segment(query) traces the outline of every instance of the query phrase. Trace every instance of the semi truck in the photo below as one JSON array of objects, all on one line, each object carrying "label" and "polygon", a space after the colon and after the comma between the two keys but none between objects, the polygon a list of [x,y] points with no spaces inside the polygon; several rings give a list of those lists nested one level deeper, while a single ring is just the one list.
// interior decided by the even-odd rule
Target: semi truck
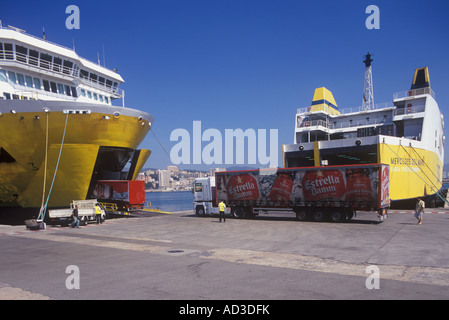
[{"label": "semi truck", "polygon": [[357,211],[368,211],[377,213],[380,222],[387,216],[390,205],[389,190],[389,181],[390,173],[388,164],[364,164],[358,165],[330,166],[295,168],[282,168],[236,171],[226,171],[216,172],[214,177],[199,178],[194,181],[194,211],[197,216],[201,216],[218,213],[218,204],[222,201],[226,204],[229,214],[237,218],[255,217],[261,210],[267,212],[280,210],[294,212],[298,220],[302,221],[311,219],[318,221],[330,220],[336,222],[350,221]]}]

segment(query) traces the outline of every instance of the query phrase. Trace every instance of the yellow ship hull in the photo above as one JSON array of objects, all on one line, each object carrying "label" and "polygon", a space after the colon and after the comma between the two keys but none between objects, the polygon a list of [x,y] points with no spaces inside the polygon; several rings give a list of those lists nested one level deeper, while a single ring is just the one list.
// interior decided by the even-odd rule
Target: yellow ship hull
[{"label": "yellow ship hull", "polygon": [[[100,149],[104,147],[120,150],[135,150],[143,140],[150,129],[152,117],[144,113],[144,117],[138,117],[134,115],[126,115],[126,110],[134,110],[121,108],[119,113],[112,107],[92,107],[90,113],[81,113],[69,112],[70,107],[51,107],[49,112],[45,112],[42,108],[35,108],[36,112],[30,111],[29,107],[22,113],[19,108],[13,112],[2,112],[0,116],[0,206],[40,207],[43,201],[47,199],[51,187],[51,195],[48,202],[48,207],[58,207],[67,206],[71,201],[76,200],[86,199],[93,179],[98,171],[102,169],[98,161]],[[147,150],[143,154],[146,160],[151,152]],[[144,165],[144,161],[137,161],[140,168]]]},{"label": "yellow ship hull", "polygon": [[418,197],[423,197],[437,193],[442,187],[443,164],[437,153],[427,150],[403,146],[380,143],[378,146],[378,152],[379,162],[390,165],[390,200],[395,201],[410,199],[415,199]]}]

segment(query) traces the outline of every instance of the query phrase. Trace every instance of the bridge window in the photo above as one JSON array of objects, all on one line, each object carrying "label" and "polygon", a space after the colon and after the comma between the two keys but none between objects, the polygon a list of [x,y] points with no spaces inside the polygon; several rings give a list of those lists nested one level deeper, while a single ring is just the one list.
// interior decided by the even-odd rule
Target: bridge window
[{"label": "bridge window", "polygon": [[22,46],[16,45],[16,55],[17,61],[19,61],[25,63],[27,62],[27,56],[28,50],[27,48]]},{"label": "bridge window", "polygon": [[25,80],[24,75],[20,74],[17,74],[18,83],[23,86],[25,85]]},{"label": "bridge window", "polygon": [[49,81],[45,80],[43,80],[43,82],[44,90],[49,92],[50,90],[50,86]]},{"label": "bridge window", "polygon": [[14,84],[16,84],[16,76],[14,72],[10,71],[8,71],[8,73],[9,81],[13,83]]},{"label": "bridge window", "polygon": [[52,61],[52,56],[44,53],[41,53],[40,56],[40,62],[39,66],[46,69],[50,69],[50,68]]},{"label": "bridge window", "polygon": [[34,87],[33,86],[33,84],[32,77],[31,77],[27,75],[25,77],[26,82],[26,86],[30,88]]},{"label": "bridge window", "polygon": [[61,72],[62,66],[62,59],[60,58],[54,57],[53,62],[53,71],[57,72]]},{"label": "bridge window", "polygon": [[7,81],[6,71],[1,69],[0,70],[0,81],[4,82],[8,82]]},{"label": "bridge window", "polygon": [[69,75],[71,70],[73,66],[73,63],[71,61],[65,60],[64,59],[63,66],[64,66],[63,69],[63,73]]},{"label": "bridge window", "polygon": [[31,65],[38,66],[39,56],[39,52],[34,50],[29,49],[29,64]]},{"label": "bridge window", "polygon": [[11,43],[4,43],[4,47],[5,59],[12,60],[13,60],[13,47]]},{"label": "bridge window", "polygon": [[35,89],[40,90],[41,88],[41,83],[39,78],[33,78],[34,85]]},{"label": "bridge window", "polygon": [[58,83],[57,86],[58,86],[58,90],[59,94],[64,94],[64,86],[62,84]]},{"label": "bridge window", "polygon": [[88,71],[81,69],[80,72],[80,78],[83,79],[88,79],[88,75],[89,75]]},{"label": "bridge window", "polygon": [[90,73],[90,80],[93,82],[97,83],[98,76],[96,74]]}]

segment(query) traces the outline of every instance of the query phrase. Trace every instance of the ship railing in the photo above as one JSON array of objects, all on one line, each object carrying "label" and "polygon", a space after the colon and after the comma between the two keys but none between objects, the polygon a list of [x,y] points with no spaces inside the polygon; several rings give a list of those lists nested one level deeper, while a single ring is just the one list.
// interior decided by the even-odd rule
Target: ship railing
[{"label": "ship railing", "polygon": [[[64,100],[75,101],[78,99],[76,98],[71,96],[63,95],[49,91],[39,91],[35,89],[24,87],[26,86],[20,85],[15,85],[14,88],[15,89],[14,94],[17,94],[20,98],[22,100],[39,100],[39,97],[51,97],[56,98],[59,100]],[[25,88],[25,90],[21,90],[20,88]]]},{"label": "ship railing", "polygon": [[302,119],[298,116],[297,123],[297,128],[302,128],[317,127],[319,126],[330,129],[341,129],[355,127],[378,126],[387,124],[391,123],[391,119],[386,118],[382,117],[369,118],[365,119],[344,121],[344,122],[339,121],[331,122],[333,121],[317,120],[312,120]]},{"label": "ship railing", "polygon": [[49,61],[43,59],[39,59],[35,57],[15,51],[0,50],[0,60],[11,61],[31,66],[45,72],[54,72],[60,74],[64,76],[75,77],[81,81],[82,83],[105,92],[112,94],[114,99],[123,98],[124,96],[124,90],[118,87],[118,85],[108,86],[107,84],[103,85],[100,83],[80,76],[79,69],[74,63],[74,67],[69,67],[62,65]]},{"label": "ship railing", "polygon": [[[63,49],[75,52],[76,53],[75,49],[67,47],[64,46],[54,42],[50,41],[45,38],[41,38],[27,33],[26,32],[25,30],[21,30],[18,28],[13,27],[9,26],[3,26],[1,23],[1,19],[0,22],[0,29],[10,30],[22,33],[29,37],[42,41],[60,48]],[[97,64],[97,63],[91,60],[84,58],[81,59],[88,61],[92,63]],[[104,68],[110,71],[114,71],[104,66],[101,67]],[[1,51],[0,49],[0,53],[1,55]]]},{"label": "ship railing", "polygon": [[304,120],[302,121],[298,119],[297,127],[300,128],[304,128],[320,126],[327,128],[329,127],[329,124],[322,120],[314,120],[308,121],[310,120]]},{"label": "ship railing", "polygon": [[120,88],[117,87],[119,86],[109,86],[107,85],[105,86],[100,83],[84,77],[79,77],[80,82],[88,86],[93,87],[100,90],[105,91],[114,95],[113,99],[114,98],[123,98],[124,96],[124,90]]},{"label": "ship railing", "polygon": [[[340,114],[348,114],[353,113],[364,112],[366,111],[363,106],[358,106],[358,107],[339,109]],[[371,110],[378,110],[388,108],[392,108],[395,106],[390,102],[382,102],[384,103],[379,103],[375,104],[373,109]],[[298,108],[297,110],[297,114],[311,113],[314,111],[311,111],[311,107],[308,107],[304,108]]]},{"label": "ship railing", "polygon": [[416,96],[420,95],[427,94],[431,95],[435,100],[436,98],[435,92],[430,88],[428,87],[425,88],[421,88],[398,92],[393,94],[393,99],[398,99],[403,98]]},{"label": "ship railing", "polygon": [[69,76],[78,77],[79,75],[79,70],[73,67],[69,67],[46,60],[37,58],[32,56],[15,51],[4,50],[0,50],[0,60],[15,61],[24,64],[32,66],[44,71],[51,71],[65,75]]},{"label": "ship railing", "polygon": [[425,111],[425,105],[420,105],[418,106],[410,106],[403,108],[398,108],[394,110],[393,115],[394,116],[411,114],[423,112]]}]

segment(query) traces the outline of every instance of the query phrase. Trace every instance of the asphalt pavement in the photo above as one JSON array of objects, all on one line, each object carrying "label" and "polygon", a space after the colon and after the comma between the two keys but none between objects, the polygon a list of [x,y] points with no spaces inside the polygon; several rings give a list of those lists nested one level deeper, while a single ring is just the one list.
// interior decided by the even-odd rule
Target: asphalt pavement
[{"label": "asphalt pavement", "polygon": [[227,219],[225,223],[218,223],[218,217],[199,218],[189,211],[172,214],[153,214],[109,220],[102,224],[90,224],[79,229],[48,225],[46,230],[36,231],[27,230],[24,225],[0,225],[0,299],[111,300],[176,300],[201,301],[210,300],[239,301],[323,299],[332,300],[449,299],[449,211],[443,211],[425,214],[423,224],[418,226],[411,212],[404,211],[391,213],[386,221],[379,223],[375,214],[361,211],[350,223],[314,222],[299,222],[290,214],[263,215],[251,220]]}]

